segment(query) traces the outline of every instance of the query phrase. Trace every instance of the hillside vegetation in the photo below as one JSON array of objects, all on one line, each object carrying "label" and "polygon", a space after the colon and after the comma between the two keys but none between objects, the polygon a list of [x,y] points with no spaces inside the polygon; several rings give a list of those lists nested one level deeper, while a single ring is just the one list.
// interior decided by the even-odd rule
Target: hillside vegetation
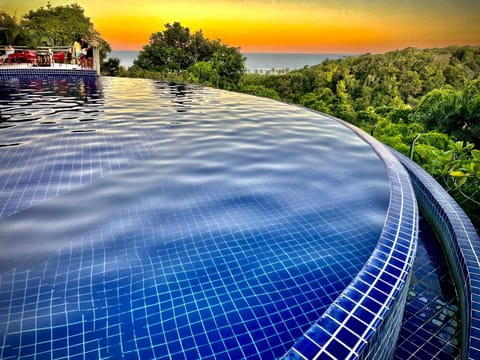
[{"label": "hillside vegetation", "polygon": [[407,49],[374,55],[370,54],[336,60],[327,60],[318,65],[279,75],[244,74],[240,80],[238,90],[248,93],[302,105],[338,117],[364,129],[386,144],[409,156],[412,143],[416,140],[412,158],[429,172],[457,201],[471,218],[478,231],[480,227],[480,138],[480,49],[473,47],[450,47],[438,49]]}]

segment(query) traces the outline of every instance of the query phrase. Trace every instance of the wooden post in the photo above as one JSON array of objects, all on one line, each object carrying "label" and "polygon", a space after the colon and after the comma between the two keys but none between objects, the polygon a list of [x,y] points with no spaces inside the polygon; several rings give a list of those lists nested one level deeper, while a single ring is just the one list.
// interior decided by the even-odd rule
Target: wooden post
[{"label": "wooden post", "polygon": [[100,75],[100,59],[99,48],[96,46],[94,46],[93,53],[94,68],[96,71],[97,75]]}]

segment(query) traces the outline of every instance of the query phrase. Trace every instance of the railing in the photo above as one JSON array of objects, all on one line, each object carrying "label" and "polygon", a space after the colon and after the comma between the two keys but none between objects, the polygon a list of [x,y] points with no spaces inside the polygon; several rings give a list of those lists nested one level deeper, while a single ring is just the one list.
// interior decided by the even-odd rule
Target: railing
[{"label": "railing", "polygon": [[[56,46],[52,47],[42,46],[32,49],[25,46],[14,46],[15,53],[10,55],[5,61],[5,64],[20,64],[25,63],[30,64],[33,66],[40,66],[44,67],[55,66],[55,64],[75,66],[78,69],[92,69],[96,71],[97,75],[100,75],[100,65],[99,50],[97,46],[93,47],[93,52],[91,60],[88,60],[84,54],[77,60],[73,54],[73,47],[69,46]],[[4,48],[0,45],[0,49]],[[1,53],[5,53],[2,50]]]}]

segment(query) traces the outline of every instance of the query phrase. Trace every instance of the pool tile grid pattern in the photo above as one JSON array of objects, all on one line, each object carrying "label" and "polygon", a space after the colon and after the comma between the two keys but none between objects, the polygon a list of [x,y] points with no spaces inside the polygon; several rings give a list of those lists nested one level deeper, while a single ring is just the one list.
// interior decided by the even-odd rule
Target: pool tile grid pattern
[{"label": "pool tile grid pattern", "polygon": [[460,317],[462,337],[461,344],[461,359],[480,359],[480,239],[468,217],[454,199],[427,173],[418,165],[402,154],[395,152],[397,157],[407,169],[416,191],[416,195],[420,208],[439,235],[455,280],[460,301]]},{"label": "pool tile grid pattern", "polygon": [[[155,210],[160,202],[148,196],[106,223],[94,227],[86,234],[75,232],[74,242],[80,245],[65,248],[29,270],[19,268],[4,276],[3,314],[10,318],[2,324],[9,324],[3,342],[3,358],[34,357],[77,358],[120,358],[124,354],[125,358],[208,358],[210,353],[217,358],[267,358],[260,352],[270,349],[278,356],[284,354],[298,337],[318,318],[365,263],[380,233],[385,215],[383,210],[371,247],[365,252],[362,233],[351,233],[361,246],[355,247],[355,261],[364,256],[347,279],[345,270],[338,266],[332,267],[332,276],[321,282],[321,272],[327,269],[316,261],[304,262],[320,248],[314,240],[300,246],[298,241],[322,232],[331,237],[334,223],[344,232],[336,241],[329,241],[325,254],[338,262],[345,254],[345,226],[353,220],[342,212],[332,213],[332,204],[327,204],[326,225],[312,226],[294,232],[273,222],[280,218],[278,202],[265,201],[262,215],[255,214],[255,229],[272,229],[258,237],[258,231],[233,231],[217,241],[210,240],[218,234],[223,234],[224,225],[233,225],[234,211],[243,211],[249,204],[231,194],[228,198],[230,209],[222,219],[213,211],[184,212],[180,209],[170,214],[163,223],[184,224],[180,219],[195,215],[194,226],[169,230],[178,240],[159,245],[157,240],[170,232],[158,225],[162,217]],[[95,181],[92,188],[122,189],[122,179],[132,181],[131,175],[152,174],[159,164],[153,159],[148,159],[135,166],[137,157],[131,157],[127,151],[122,158],[130,165]],[[20,219],[30,211],[42,210],[56,202],[74,202],[76,188],[67,193],[8,216],[3,221]],[[157,144],[174,134],[169,120],[164,128],[156,126],[143,134]],[[189,195],[184,192],[175,193],[175,182],[144,180],[148,186],[154,182],[155,193],[162,198],[162,194]],[[90,144],[96,135],[104,139],[99,124],[96,132],[83,133],[82,141]],[[212,193],[195,185],[200,204]],[[314,290],[329,291],[328,305],[319,305],[319,292]],[[310,301],[304,316],[296,311],[297,303]],[[274,262],[269,263],[267,255],[258,246],[263,244],[271,250]],[[276,275],[277,270],[291,275],[292,279],[286,282]],[[275,309],[278,296],[285,296],[288,302]],[[241,230],[250,218],[236,217]],[[286,219],[297,218],[302,214],[288,210]],[[346,206],[351,207],[354,201],[342,193]],[[291,284],[296,290],[300,281],[306,282],[300,291],[287,288]],[[388,196],[388,184],[385,180],[385,202],[386,211]],[[383,163],[372,154],[380,170],[384,169]],[[251,284],[251,290],[243,291],[239,285]],[[180,290],[177,285],[186,282],[193,284]],[[284,271],[282,263],[287,253],[289,259]],[[367,195],[360,208],[366,210],[368,199]],[[318,200],[310,197],[311,206],[318,206]],[[277,282],[270,286],[262,285],[269,279]],[[222,280],[215,274],[225,274],[230,278]],[[169,151],[177,154],[179,147],[170,147]],[[280,313],[272,320],[268,319],[276,310]],[[209,227],[208,233],[204,232],[204,220]],[[300,252],[298,256],[291,257],[297,248]],[[123,123],[120,129],[131,132]],[[217,204],[222,199],[208,198]],[[137,193],[129,189],[129,197]],[[101,204],[102,196],[94,196]],[[180,304],[170,300],[181,298]],[[338,130],[350,131],[337,125]],[[141,179],[132,182],[139,186]],[[360,144],[370,151],[367,144]],[[171,168],[163,168],[169,174]],[[244,247],[249,242],[253,247]],[[187,258],[187,263],[178,260]]]},{"label": "pool tile grid pattern", "polygon": [[6,67],[0,67],[0,79],[16,79],[14,78],[27,79],[38,78],[43,79],[47,77],[75,77],[96,78],[97,76],[96,70],[88,69],[65,69],[57,67],[53,68],[44,67],[40,67],[18,68],[14,67],[10,68],[5,66]]},{"label": "pool tile grid pattern", "polygon": [[432,359],[455,360],[459,355],[460,342],[459,315],[459,303],[452,275],[439,242],[433,230],[422,215],[420,222],[417,250],[403,318],[402,326],[395,353],[394,360],[413,360]]},{"label": "pool tile grid pattern", "polygon": [[414,192],[407,173],[402,165],[386,147],[361,130],[341,120],[333,118],[350,128],[369,144],[385,163],[390,181],[390,202],[383,231],[376,248],[367,263],[352,282],[327,310],[314,325],[309,328],[295,343],[293,347],[284,355],[283,359],[342,359],[391,358],[398,338],[416,249],[418,234],[418,211]]},{"label": "pool tile grid pattern", "polygon": [[[101,119],[104,114],[105,99],[96,92],[103,87],[94,79],[73,79],[67,78],[60,82],[52,77],[44,77],[26,82],[29,88],[22,88],[12,96],[0,101],[0,118],[3,126],[11,132],[0,141],[0,148],[4,149],[0,157],[0,163],[13,169],[0,174],[0,218],[22,211],[40,202],[65,193],[81,186],[85,186],[98,179],[130,166],[149,157],[153,150],[152,142],[166,141],[167,136],[162,135],[168,131],[142,131],[140,127],[129,123],[125,117],[109,118],[108,125]],[[41,95],[35,95],[47,109],[43,110],[38,106],[33,106],[30,98],[39,88],[43,90]],[[11,79],[13,85],[25,85],[21,79]],[[83,91],[76,93],[69,91],[73,88],[81,87]],[[53,157],[50,147],[58,149]],[[111,131],[112,126],[121,130]],[[127,135],[128,141],[121,142]],[[15,167],[15,162],[21,165]]]}]

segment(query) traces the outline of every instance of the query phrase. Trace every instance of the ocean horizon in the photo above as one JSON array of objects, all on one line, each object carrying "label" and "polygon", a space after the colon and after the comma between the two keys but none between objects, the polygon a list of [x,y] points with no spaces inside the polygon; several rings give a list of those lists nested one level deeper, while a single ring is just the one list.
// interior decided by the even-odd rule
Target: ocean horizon
[{"label": "ocean horizon", "polygon": [[[318,65],[327,59],[333,60],[351,56],[356,56],[359,54],[346,54],[300,53],[242,53],[246,58],[246,66],[248,72],[258,72],[263,73],[268,71],[291,70],[300,69],[306,66]],[[134,60],[137,58],[140,51],[120,50],[112,50],[108,57],[111,58],[118,58],[121,65],[127,68],[133,65]]]}]

